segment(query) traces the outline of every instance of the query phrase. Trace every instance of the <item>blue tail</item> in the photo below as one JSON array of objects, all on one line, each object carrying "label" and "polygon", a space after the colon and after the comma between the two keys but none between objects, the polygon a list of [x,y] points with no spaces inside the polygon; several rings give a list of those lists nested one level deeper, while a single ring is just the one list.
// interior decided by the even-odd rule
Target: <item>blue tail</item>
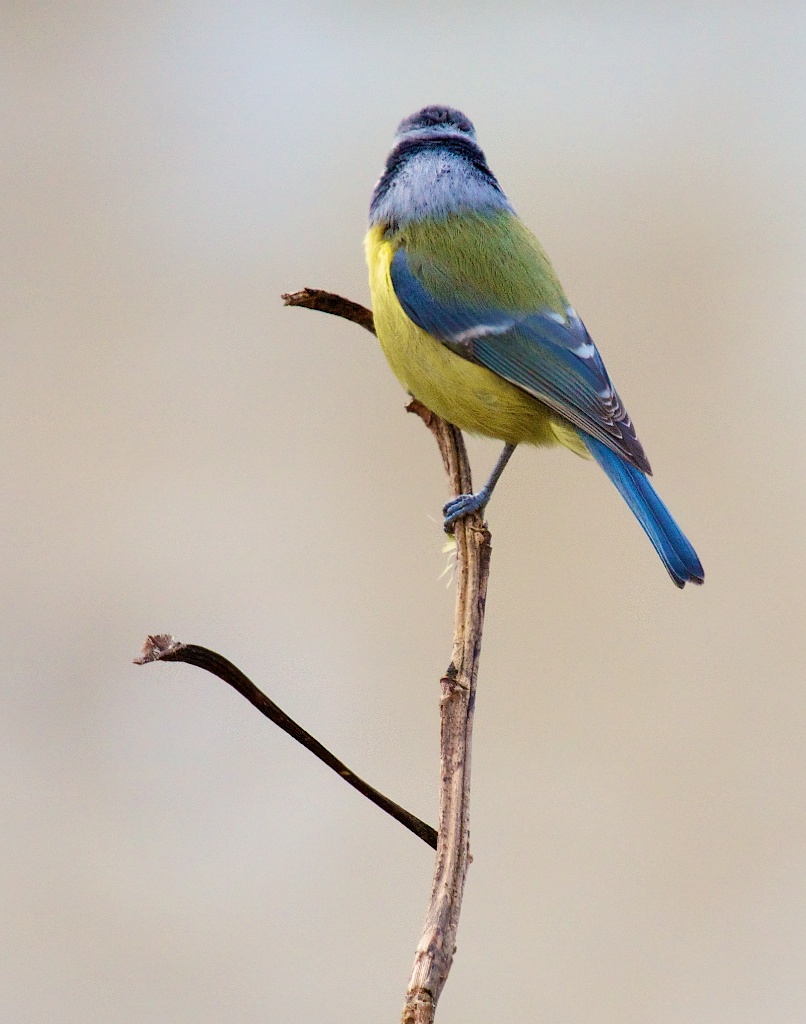
[{"label": "blue tail", "polygon": [[586,434],[581,434],[590,452],[614,484],[642,526],[662,560],[675,584],[682,588],[686,582],[701,584],[704,580],[704,571],[695,551],[655,491],[646,475],[628,463],[598,440]]}]

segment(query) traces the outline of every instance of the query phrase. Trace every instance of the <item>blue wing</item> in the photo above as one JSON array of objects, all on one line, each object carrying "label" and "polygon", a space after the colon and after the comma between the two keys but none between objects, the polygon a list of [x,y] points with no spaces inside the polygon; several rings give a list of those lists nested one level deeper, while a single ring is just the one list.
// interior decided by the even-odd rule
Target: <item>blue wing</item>
[{"label": "blue wing", "polygon": [[515,314],[481,301],[474,303],[455,298],[447,300],[434,296],[413,269],[402,246],[396,251],[391,263],[391,280],[397,299],[411,320],[462,357],[478,363],[534,396],[643,472],[651,475],[650,467],[626,410],[612,384],[599,354],[582,322],[570,307],[564,316],[549,310]]}]

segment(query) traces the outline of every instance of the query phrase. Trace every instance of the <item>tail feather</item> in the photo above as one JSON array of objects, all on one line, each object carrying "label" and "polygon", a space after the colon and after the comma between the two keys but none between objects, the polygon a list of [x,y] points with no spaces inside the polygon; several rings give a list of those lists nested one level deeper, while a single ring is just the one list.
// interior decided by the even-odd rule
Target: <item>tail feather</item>
[{"label": "tail feather", "polygon": [[594,458],[608,475],[644,529],[676,585],[681,588],[688,582],[700,584],[704,581],[704,570],[695,551],[652,486],[646,475],[625,461],[602,443],[589,435],[582,434],[585,443]]}]

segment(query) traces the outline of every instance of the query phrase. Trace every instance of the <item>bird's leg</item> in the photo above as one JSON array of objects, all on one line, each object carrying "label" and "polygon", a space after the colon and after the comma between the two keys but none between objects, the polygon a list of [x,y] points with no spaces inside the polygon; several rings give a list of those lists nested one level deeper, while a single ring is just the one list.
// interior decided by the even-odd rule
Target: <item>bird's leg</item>
[{"label": "bird's leg", "polygon": [[474,494],[464,494],[456,497],[443,506],[444,522],[445,532],[452,533],[452,524],[459,519],[484,508],[489,501],[495,487],[516,446],[512,444],[506,444],[487,482],[481,490]]}]

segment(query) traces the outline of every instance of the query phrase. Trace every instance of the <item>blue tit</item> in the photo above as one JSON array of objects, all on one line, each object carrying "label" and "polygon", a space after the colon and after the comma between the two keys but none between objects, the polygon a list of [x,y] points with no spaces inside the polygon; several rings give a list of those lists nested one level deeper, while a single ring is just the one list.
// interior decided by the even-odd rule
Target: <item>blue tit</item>
[{"label": "blue tit", "polygon": [[484,508],[516,445],[563,445],[579,455],[592,456],[616,486],[648,536],[675,584],[702,583],[705,575],[698,556],[649,481],[651,469],[632,422],[581,319],[572,308],[541,245],[520,219],[488,166],[471,121],[457,109],[431,105],[402,120],[384,170],[371,198],[370,224],[365,243],[376,332],[390,366],[406,390],[429,409],[462,430],[502,440],[505,447],[487,484],[476,494],[459,496],[444,507],[446,530],[461,517]]}]

